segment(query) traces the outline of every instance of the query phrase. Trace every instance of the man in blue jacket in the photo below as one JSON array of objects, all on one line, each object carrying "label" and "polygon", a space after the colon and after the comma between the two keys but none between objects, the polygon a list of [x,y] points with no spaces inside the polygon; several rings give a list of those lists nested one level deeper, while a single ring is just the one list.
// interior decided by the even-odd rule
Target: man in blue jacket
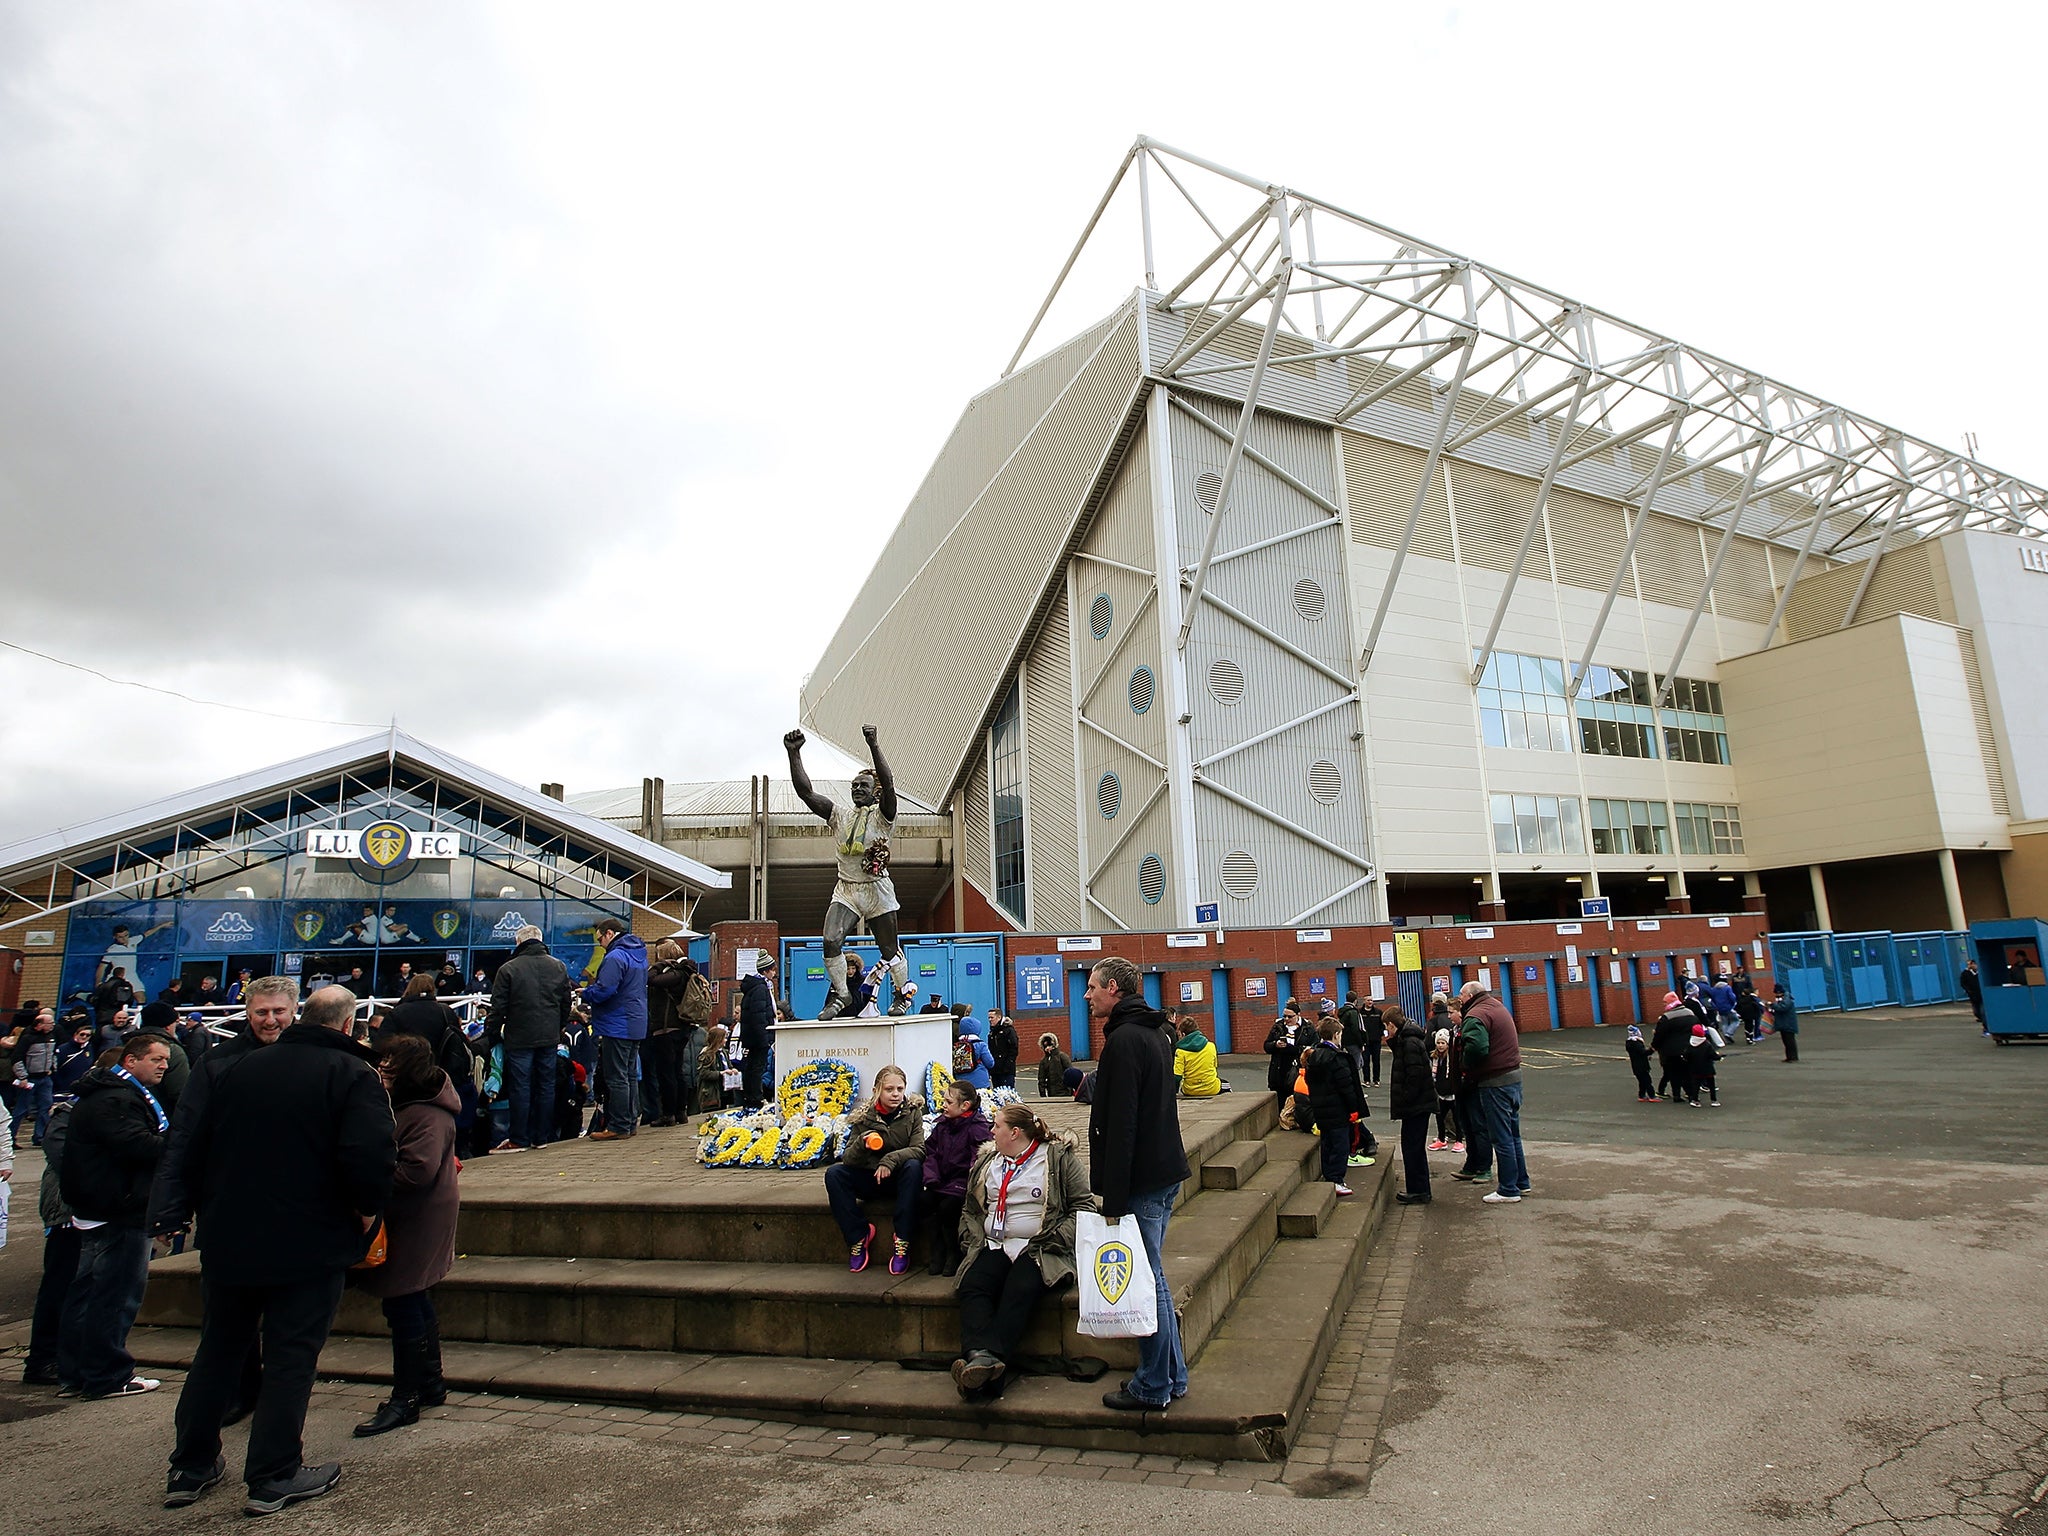
[{"label": "man in blue jacket", "polygon": [[640,1042],[646,1038],[648,1024],[646,947],[619,917],[605,917],[593,927],[606,952],[596,977],[581,993],[599,1044],[600,1067],[606,1088],[606,1130],[591,1133],[588,1139],[606,1141],[630,1138],[638,1125],[637,1077]]}]

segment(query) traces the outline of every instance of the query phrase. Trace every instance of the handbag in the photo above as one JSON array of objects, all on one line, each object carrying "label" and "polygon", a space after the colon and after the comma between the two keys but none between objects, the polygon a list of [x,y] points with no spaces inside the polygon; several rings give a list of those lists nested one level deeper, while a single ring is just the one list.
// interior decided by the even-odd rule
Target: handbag
[{"label": "handbag", "polygon": [[1076,1264],[1079,1287],[1079,1333],[1104,1338],[1150,1337],[1158,1330],[1156,1282],[1133,1215],[1110,1222],[1093,1210],[1076,1213]]},{"label": "handbag", "polygon": [[355,1270],[366,1270],[381,1267],[388,1259],[388,1242],[386,1225],[380,1215],[371,1230],[368,1248],[364,1256],[350,1267]]}]

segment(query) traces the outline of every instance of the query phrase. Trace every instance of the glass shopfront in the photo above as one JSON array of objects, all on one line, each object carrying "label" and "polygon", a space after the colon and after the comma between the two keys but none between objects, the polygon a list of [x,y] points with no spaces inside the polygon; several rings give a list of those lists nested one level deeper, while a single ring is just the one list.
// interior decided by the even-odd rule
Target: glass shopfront
[{"label": "glass shopfront", "polygon": [[[595,923],[605,916],[629,916],[628,874],[600,855],[553,838],[543,842],[432,785],[385,785],[374,802],[336,818],[333,805],[296,805],[214,845],[214,851],[138,891],[130,881],[99,898],[82,885],[67,926],[61,995],[69,1001],[89,992],[116,965],[150,998],[179,976],[189,1000],[209,975],[224,993],[241,972],[294,975],[308,988],[338,980],[364,996],[395,997],[410,977],[455,964],[469,992],[512,953],[518,928],[536,925],[574,977],[594,976],[601,954],[595,943]],[[359,827],[454,834],[459,853],[449,857],[401,857],[379,868],[368,856],[327,857],[308,852],[309,831]]]}]

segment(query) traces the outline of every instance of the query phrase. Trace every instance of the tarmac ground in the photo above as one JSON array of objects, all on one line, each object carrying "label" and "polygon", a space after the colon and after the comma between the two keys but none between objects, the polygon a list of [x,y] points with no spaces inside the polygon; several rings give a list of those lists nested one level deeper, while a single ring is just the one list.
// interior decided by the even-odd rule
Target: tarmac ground
[{"label": "tarmac ground", "polygon": [[[412,1428],[365,1442],[348,1437],[375,1389],[323,1383],[306,1426],[308,1459],[342,1459],[347,1471],[336,1494],[277,1517],[280,1527],[321,1533],[836,1532],[1004,1525],[1025,1532],[1161,1531],[1428,1532],[2048,1533],[2048,1224],[2047,1047],[1994,1048],[1958,1009],[1809,1017],[1797,1065],[1782,1062],[1777,1041],[1728,1051],[1718,1109],[1636,1104],[1618,1029],[1528,1035],[1524,1120],[1534,1192],[1521,1206],[1485,1207],[1436,1154],[1433,1204],[1399,1210],[1379,1242],[1292,1460],[1272,1467],[933,1440],[467,1395]],[[230,1483],[182,1514],[158,1507],[176,1380],[159,1393],[85,1405],[11,1382],[0,1386],[0,1455],[11,1485],[8,1528],[23,1533],[159,1532],[239,1523],[239,1431],[229,1431]],[[30,1203],[41,1157],[24,1148],[17,1161],[18,1217],[0,1261],[0,1342],[19,1345],[41,1255]],[[1263,1086],[1260,1063],[1238,1059],[1228,1073],[1242,1092]]]}]

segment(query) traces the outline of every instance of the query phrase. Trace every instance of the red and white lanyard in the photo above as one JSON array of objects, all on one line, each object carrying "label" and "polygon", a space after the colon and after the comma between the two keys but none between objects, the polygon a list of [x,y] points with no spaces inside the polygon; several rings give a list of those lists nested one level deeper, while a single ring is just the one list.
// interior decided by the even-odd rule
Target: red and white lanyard
[{"label": "red and white lanyard", "polygon": [[1007,1218],[1007,1193],[1013,1178],[1031,1159],[1039,1147],[1039,1141],[1033,1140],[1023,1155],[1015,1160],[1004,1158],[1004,1168],[997,1193],[993,1223],[995,1236],[999,1239],[1006,1228]]}]

